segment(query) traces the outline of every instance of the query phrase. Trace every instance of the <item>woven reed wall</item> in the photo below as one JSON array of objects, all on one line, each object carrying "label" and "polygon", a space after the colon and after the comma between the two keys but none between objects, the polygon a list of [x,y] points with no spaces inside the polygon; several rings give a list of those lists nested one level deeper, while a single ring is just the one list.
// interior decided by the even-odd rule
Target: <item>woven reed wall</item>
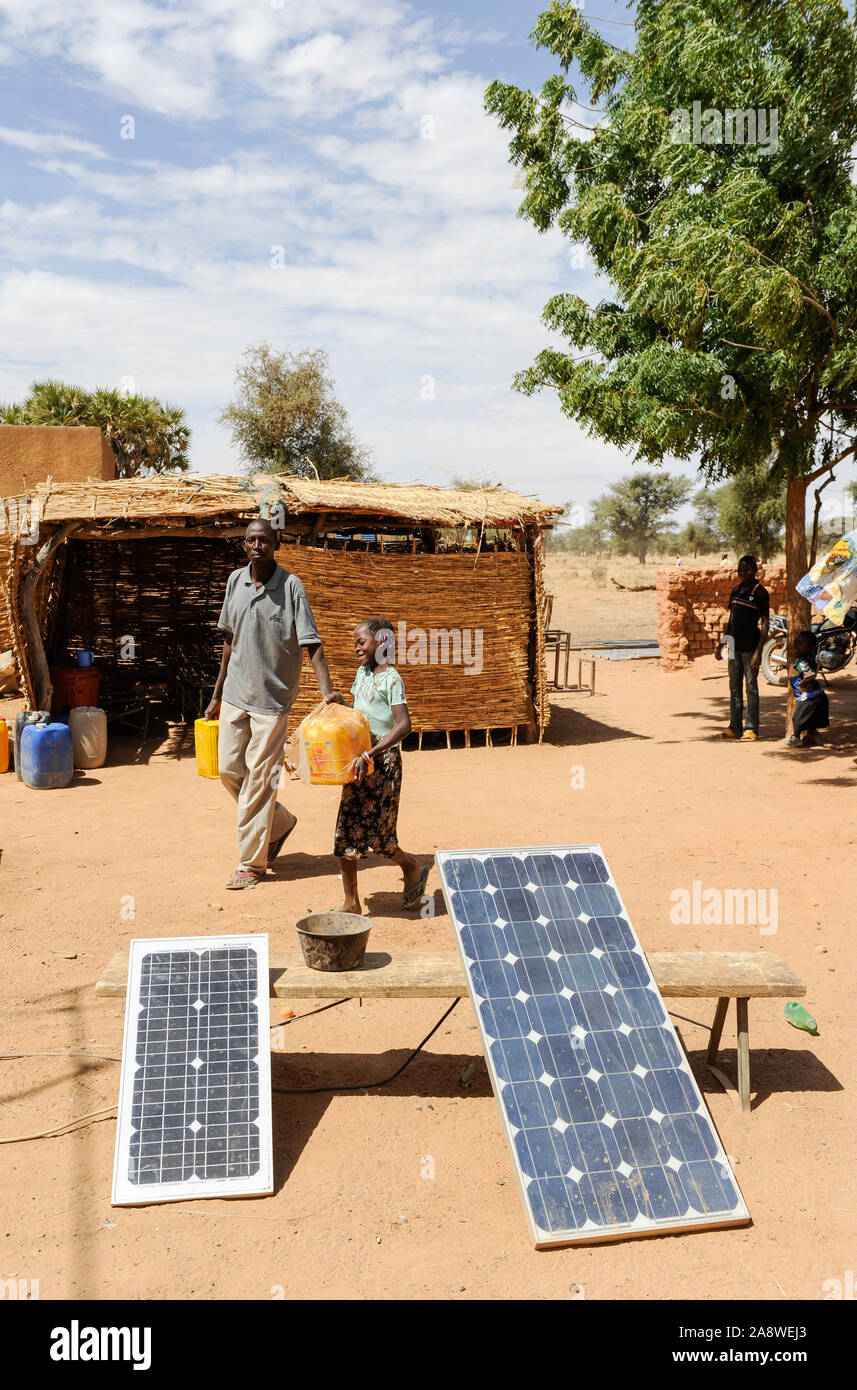
[{"label": "woven reed wall", "polygon": [[11,621],[9,609],[9,596],[8,583],[12,549],[9,536],[5,531],[0,534],[0,653],[5,652],[13,647]]},{"label": "woven reed wall", "polygon": [[[535,621],[533,561],[526,552],[471,555],[386,555],[287,545],[277,558],[305,582],[336,687],[349,692],[356,667],[350,631],[359,619],[379,615],[409,628],[482,630],[482,672],[467,674],[464,665],[413,665],[396,658],[405,683],[415,730],[510,728],[534,720],[529,651],[531,626]],[[53,631],[44,630],[48,644],[94,650],[107,688],[140,679],[149,684],[165,683],[169,677],[175,643],[187,643],[208,667],[212,685],[218,668],[221,639],[215,629],[227,577],[243,558],[237,543],[183,537],[179,540],[71,542],[66,596]],[[314,672],[307,661],[294,716],[302,717],[319,698]],[[138,651],[135,662],[118,662],[120,638],[134,636]]]}]

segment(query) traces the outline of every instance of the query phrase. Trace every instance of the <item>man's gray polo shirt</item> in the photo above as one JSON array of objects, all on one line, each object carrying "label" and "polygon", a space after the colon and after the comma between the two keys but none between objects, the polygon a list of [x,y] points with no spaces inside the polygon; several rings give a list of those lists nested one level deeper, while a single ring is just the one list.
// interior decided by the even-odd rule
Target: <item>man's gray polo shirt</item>
[{"label": "man's gray polo shirt", "polygon": [[289,710],[298,693],[303,655],[303,647],[320,641],[304,585],[298,577],[277,565],[269,581],[258,589],[254,586],[249,565],[233,572],[228,579],[218,627],[232,636],[232,650],[223,691],[223,700],[250,713],[282,713]]}]

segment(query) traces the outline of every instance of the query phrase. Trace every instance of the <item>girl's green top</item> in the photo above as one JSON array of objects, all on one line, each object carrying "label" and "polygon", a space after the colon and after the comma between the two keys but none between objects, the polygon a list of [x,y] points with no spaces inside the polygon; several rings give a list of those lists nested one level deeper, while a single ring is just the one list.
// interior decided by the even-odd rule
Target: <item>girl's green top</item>
[{"label": "girl's green top", "polygon": [[393,730],[395,723],[392,706],[407,703],[403,683],[399,673],[392,667],[388,667],[382,672],[370,672],[367,667],[361,665],[358,669],[351,690],[354,700],[354,708],[362,712],[368,720],[373,738],[376,742]]}]

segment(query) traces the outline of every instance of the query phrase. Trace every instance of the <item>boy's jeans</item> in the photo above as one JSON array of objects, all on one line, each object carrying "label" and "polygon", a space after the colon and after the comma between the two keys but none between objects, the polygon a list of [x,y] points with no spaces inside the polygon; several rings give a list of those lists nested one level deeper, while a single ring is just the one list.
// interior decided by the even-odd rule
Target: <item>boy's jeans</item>
[{"label": "boy's jeans", "polygon": [[[736,652],[734,658],[729,659],[728,663],[730,694],[730,727],[735,735],[740,738],[744,729],[748,729],[758,734],[759,720],[758,670],[752,668],[753,652]],[[744,712],[743,685],[746,680],[747,692],[747,712],[746,723],[743,723]]]}]

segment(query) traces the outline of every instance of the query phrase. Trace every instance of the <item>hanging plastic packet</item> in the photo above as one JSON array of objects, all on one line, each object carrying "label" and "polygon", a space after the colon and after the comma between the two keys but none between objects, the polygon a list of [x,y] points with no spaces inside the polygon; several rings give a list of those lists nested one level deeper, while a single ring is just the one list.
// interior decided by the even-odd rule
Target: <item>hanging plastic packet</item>
[{"label": "hanging plastic packet", "polygon": [[837,625],[842,625],[850,607],[857,597],[857,531],[852,531],[837,541],[829,552],[809,570],[796,586],[798,592],[808,599],[813,606],[822,611],[824,618]]}]

